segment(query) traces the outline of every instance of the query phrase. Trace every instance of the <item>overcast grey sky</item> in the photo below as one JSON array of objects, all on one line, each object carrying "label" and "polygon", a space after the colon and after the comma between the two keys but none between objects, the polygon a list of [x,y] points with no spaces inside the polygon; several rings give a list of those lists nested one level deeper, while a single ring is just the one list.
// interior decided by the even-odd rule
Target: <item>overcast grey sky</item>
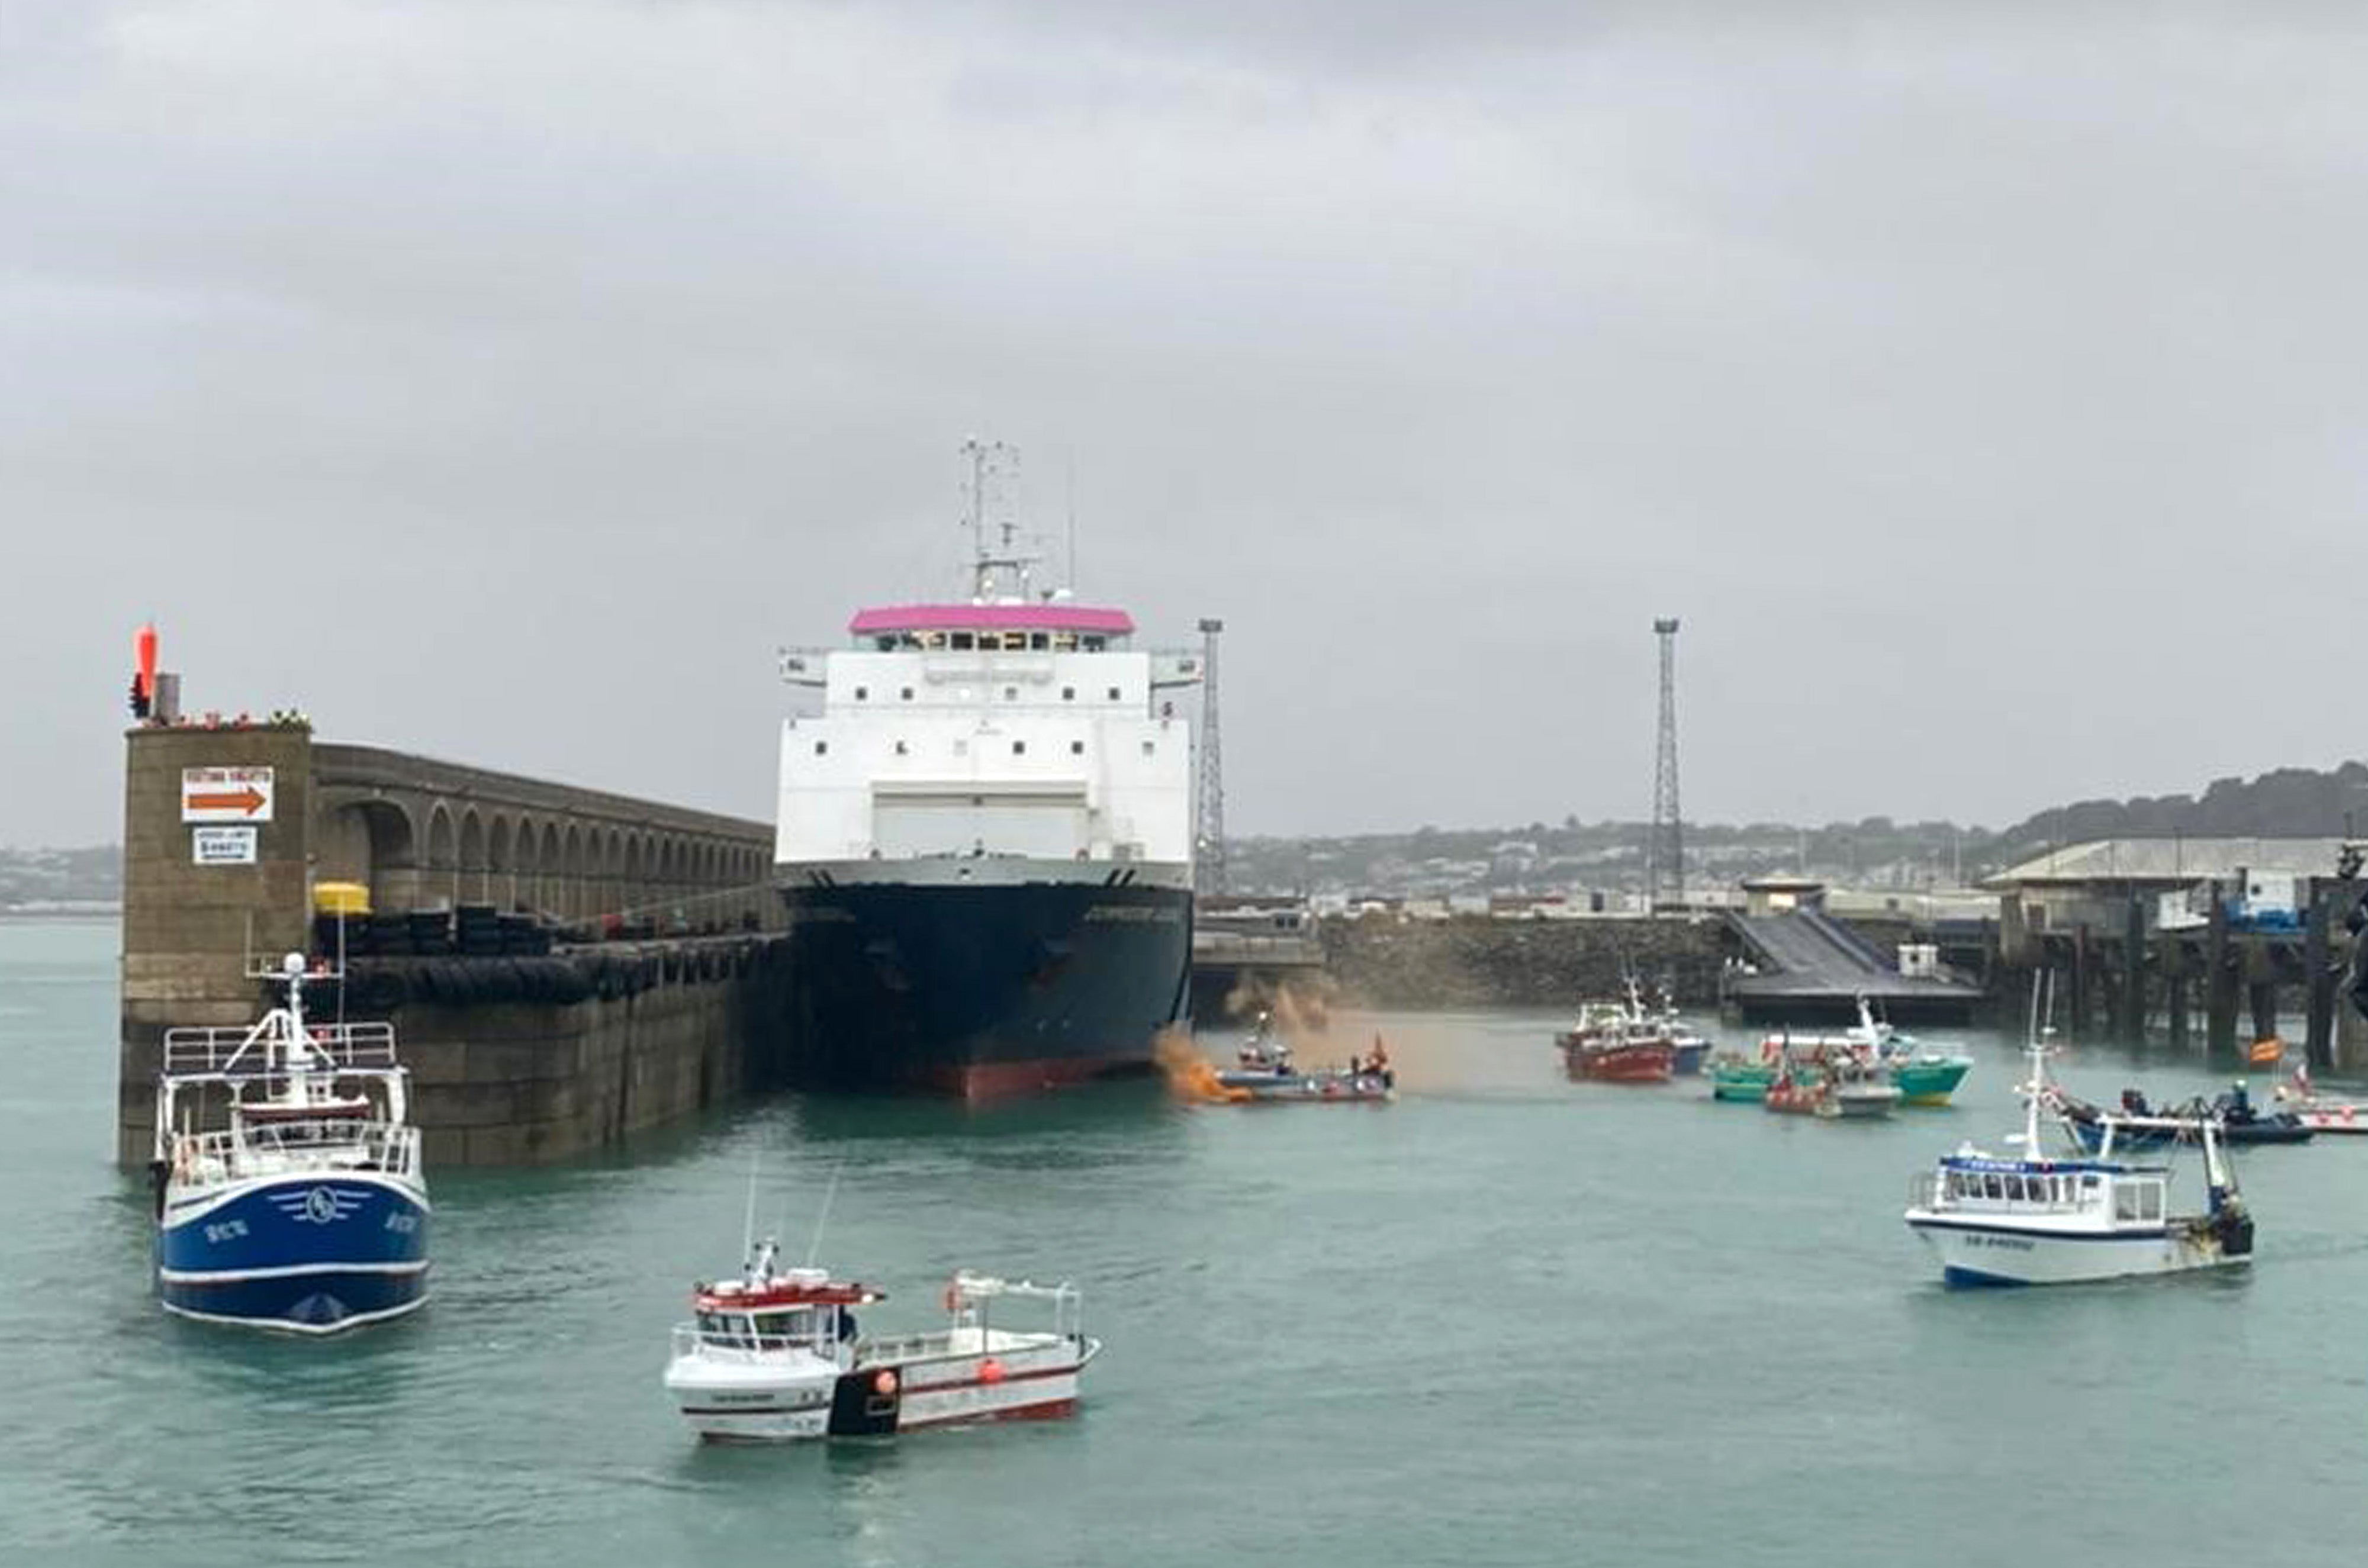
[{"label": "overcast grey sky", "polygon": [[2368,308],[2368,26],[2351,6],[1587,6],[1554,0],[495,0],[0,1],[0,745],[10,797],[0,842],[97,841],[119,833],[121,699],[132,627],[153,616],[195,708],[307,707],[325,733],[769,817],[782,643],[836,642],[852,608],[939,586],[958,557],[955,444],[974,431],[1019,445],[1036,521],[1058,534],[1074,458],[1084,597],[1123,603],[1163,642],[1224,615],[1228,800],[1236,831],[1315,831],[1645,814],[1650,806],[1654,615],[1681,614],[1681,728],[1690,818],[1945,816],[1998,824],[2065,797],[2196,788],[2215,775],[2362,753],[2351,703]]}]

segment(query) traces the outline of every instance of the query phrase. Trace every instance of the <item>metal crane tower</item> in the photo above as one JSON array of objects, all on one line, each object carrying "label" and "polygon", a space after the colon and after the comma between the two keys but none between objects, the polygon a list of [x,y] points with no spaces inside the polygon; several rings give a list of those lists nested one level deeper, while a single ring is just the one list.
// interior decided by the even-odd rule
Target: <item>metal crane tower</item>
[{"label": "metal crane tower", "polygon": [[1228,891],[1219,717],[1218,641],[1224,624],[1221,619],[1202,618],[1197,625],[1203,637],[1202,678],[1202,730],[1199,763],[1195,889],[1201,895],[1221,894]]},{"label": "metal crane tower", "polygon": [[1647,914],[1657,908],[1665,890],[1674,898],[1682,899],[1684,887],[1683,845],[1679,799],[1674,672],[1675,645],[1680,621],[1675,618],[1662,618],[1653,623],[1659,645],[1659,696],[1658,728],[1652,823],[1646,846],[1645,872]]}]

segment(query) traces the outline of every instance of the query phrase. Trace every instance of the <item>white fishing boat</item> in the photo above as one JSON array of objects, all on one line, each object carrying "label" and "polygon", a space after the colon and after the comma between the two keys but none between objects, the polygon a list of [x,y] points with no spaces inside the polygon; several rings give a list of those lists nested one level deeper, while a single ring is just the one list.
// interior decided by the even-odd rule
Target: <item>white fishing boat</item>
[{"label": "white fishing boat", "polygon": [[[776,1442],[838,1437],[884,1437],[921,1428],[973,1422],[1067,1415],[1078,1401],[1080,1374],[1101,1348],[1079,1328],[1080,1292],[1070,1283],[1045,1286],[958,1271],[944,1291],[945,1328],[882,1337],[866,1334],[854,1312],[884,1300],[886,1293],[814,1267],[780,1268],[776,1244],[768,1239],[753,1251],[740,1278],[694,1287],[692,1321],[676,1326],[663,1382],[682,1414],[704,1441]],[[1013,1302],[1050,1311],[1049,1329],[1012,1329],[990,1321],[998,1310]]]},{"label": "white fishing boat", "polygon": [[[2028,1285],[2081,1282],[2236,1266],[2250,1262],[2255,1230],[2212,1119],[2105,1114],[2095,1157],[2049,1158],[2042,1152],[2042,1108],[2055,1094],[2047,1077],[2044,1031],[2034,1027],[2029,1049],[2032,1080],[2019,1087],[2027,1104],[2023,1131],[2008,1139],[2019,1151],[1997,1155],[1967,1143],[1915,1179],[1904,1218],[1907,1226],[1934,1251],[1947,1283],[1954,1285]],[[2200,1145],[2207,1190],[2203,1212],[2178,1215],[2170,1210],[2171,1167],[2166,1164],[2132,1164],[2113,1158],[2117,1137],[2167,1134]]]},{"label": "white fishing boat", "polygon": [[2279,1110],[2292,1114],[2301,1125],[2316,1132],[2338,1135],[2368,1134],[2368,1105],[2317,1094],[2310,1077],[2306,1063],[2296,1067],[2290,1085],[2280,1085],[2273,1094]]}]

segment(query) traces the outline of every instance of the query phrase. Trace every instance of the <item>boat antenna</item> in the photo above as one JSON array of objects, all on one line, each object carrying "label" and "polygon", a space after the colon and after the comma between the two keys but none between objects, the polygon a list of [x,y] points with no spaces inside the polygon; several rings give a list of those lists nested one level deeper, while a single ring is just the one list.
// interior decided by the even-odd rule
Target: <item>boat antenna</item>
[{"label": "boat antenna", "polygon": [[845,1161],[843,1157],[834,1165],[804,1262],[804,1267],[813,1267],[817,1254]]},{"label": "boat antenna", "polygon": [[744,1223],[744,1239],[742,1254],[745,1260],[752,1252],[754,1247],[754,1219],[756,1208],[758,1167],[762,1151],[752,1151],[751,1167],[748,1180]]},{"label": "boat antenna", "polygon": [[1066,514],[1066,585],[1074,595],[1077,588],[1076,549],[1076,465],[1074,449],[1070,448],[1064,454],[1065,506]]}]

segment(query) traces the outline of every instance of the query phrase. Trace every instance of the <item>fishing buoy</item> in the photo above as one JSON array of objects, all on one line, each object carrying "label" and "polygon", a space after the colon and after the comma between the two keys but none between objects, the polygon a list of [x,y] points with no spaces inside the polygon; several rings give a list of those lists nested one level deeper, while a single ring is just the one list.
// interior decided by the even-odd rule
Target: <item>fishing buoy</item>
[{"label": "fishing buoy", "polygon": [[1005,1370],[998,1359],[989,1358],[982,1362],[979,1369],[979,1378],[981,1382],[991,1385],[999,1383],[1005,1378]]}]

